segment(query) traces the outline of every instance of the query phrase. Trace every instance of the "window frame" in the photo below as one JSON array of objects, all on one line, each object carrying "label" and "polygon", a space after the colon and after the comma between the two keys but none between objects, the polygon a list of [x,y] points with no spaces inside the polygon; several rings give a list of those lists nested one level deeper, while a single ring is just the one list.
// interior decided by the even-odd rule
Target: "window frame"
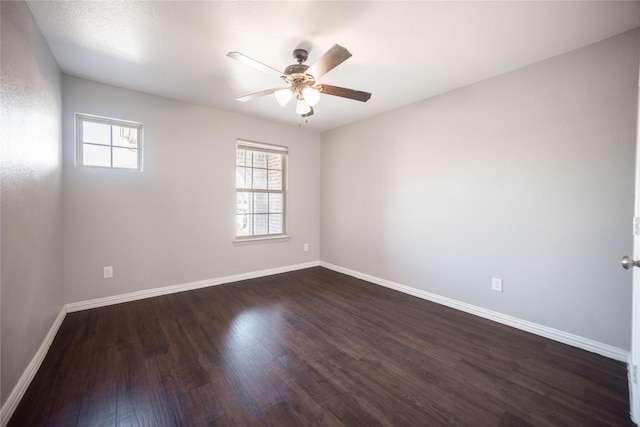
[{"label": "window frame", "polygon": [[[92,168],[114,170],[136,172],[143,172],[143,123],[126,120],[109,118],[105,117],[81,113],[75,113],[75,166],[82,168]],[[110,145],[93,143],[87,143],[83,141],[83,122],[88,122],[137,129],[138,133],[137,164],[137,168],[113,167],[113,138],[111,138]],[[111,166],[84,165],[83,150],[85,144],[90,145],[109,147],[111,156]]]},{"label": "window frame", "polygon": [[[238,164],[238,149],[244,148],[253,152],[262,152],[282,155],[282,177],[281,190],[266,189],[244,188],[238,187],[236,175],[235,194],[235,204],[236,204],[234,225],[236,229],[234,232],[234,243],[238,244],[242,243],[261,242],[288,240],[289,237],[287,233],[288,229],[287,197],[288,193],[288,156],[289,152],[288,147],[284,146],[240,139],[238,139],[235,144],[234,157],[235,159],[234,170],[237,175],[237,167],[244,167]],[[282,194],[282,232],[273,234],[260,234],[238,235],[237,224],[239,214],[237,205],[238,203],[238,193],[242,192],[254,194],[256,193],[269,194]],[[250,169],[254,170],[253,163]]]}]

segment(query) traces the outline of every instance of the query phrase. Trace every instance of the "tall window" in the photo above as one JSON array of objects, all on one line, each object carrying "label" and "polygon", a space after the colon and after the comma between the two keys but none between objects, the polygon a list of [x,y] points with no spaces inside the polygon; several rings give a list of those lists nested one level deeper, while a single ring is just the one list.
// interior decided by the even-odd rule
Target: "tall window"
[{"label": "tall window", "polygon": [[286,231],[286,171],[288,149],[284,147],[239,140],[236,146],[236,185],[237,197],[236,220],[236,236],[239,240],[248,238],[284,236]]},{"label": "tall window", "polygon": [[76,157],[78,166],[99,167],[142,171],[142,124],[125,121],[85,115],[76,114]]}]

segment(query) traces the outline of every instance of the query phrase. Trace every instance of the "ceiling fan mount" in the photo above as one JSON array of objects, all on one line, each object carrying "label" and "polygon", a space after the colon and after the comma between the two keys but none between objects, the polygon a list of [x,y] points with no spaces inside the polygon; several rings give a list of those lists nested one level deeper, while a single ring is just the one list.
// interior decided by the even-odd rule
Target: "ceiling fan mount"
[{"label": "ceiling fan mount", "polygon": [[308,58],[308,54],[309,52],[305,49],[298,48],[293,50],[293,56],[296,61],[300,64],[305,63]]},{"label": "ceiling fan mount", "polygon": [[323,84],[316,84],[318,79],[352,56],[348,50],[336,44],[323,54],[315,63],[309,66],[303,63],[308,59],[308,50],[299,48],[293,50],[293,57],[297,63],[286,67],[283,72],[264,64],[238,52],[230,52],[226,55],[268,73],[277,74],[288,86],[269,89],[237,98],[240,101],[247,101],[273,93],[280,105],[284,107],[292,97],[296,99],[296,113],[305,119],[314,113],[313,108],[319,101],[321,93],[365,102],[371,97],[371,93],[346,88]]}]

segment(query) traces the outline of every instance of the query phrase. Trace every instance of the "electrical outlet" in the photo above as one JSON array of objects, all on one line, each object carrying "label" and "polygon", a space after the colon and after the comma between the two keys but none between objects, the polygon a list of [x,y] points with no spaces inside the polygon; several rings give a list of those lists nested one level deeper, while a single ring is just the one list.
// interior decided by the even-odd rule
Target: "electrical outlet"
[{"label": "electrical outlet", "polygon": [[113,268],[112,266],[108,266],[103,268],[103,278],[107,279],[108,278],[112,278],[113,276]]},{"label": "electrical outlet", "polygon": [[492,280],[491,288],[493,291],[502,292],[503,290],[503,280],[499,278],[495,278],[495,276]]},{"label": "electrical outlet", "polygon": [[309,250],[309,246],[308,243],[305,243],[303,247],[303,248],[304,251],[308,251]]}]

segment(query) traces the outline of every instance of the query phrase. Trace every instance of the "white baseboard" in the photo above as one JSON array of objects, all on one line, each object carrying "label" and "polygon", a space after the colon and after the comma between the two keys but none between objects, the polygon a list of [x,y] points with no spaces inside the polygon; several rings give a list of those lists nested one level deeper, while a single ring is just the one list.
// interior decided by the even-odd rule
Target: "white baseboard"
[{"label": "white baseboard", "polygon": [[507,315],[438,295],[353,270],[321,261],[320,266],[376,284],[459,310],[468,313],[472,314],[547,338],[601,355],[619,361],[628,363],[630,355],[628,351],[576,335],[565,332]]},{"label": "white baseboard", "polygon": [[18,381],[16,385],[0,410],[0,426],[6,426],[41,365],[65,317],[67,313],[66,306],[63,306],[38,350]]},{"label": "white baseboard", "polygon": [[127,302],[169,294],[197,289],[229,283],[261,277],[314,267],[321,265],[319,260],[310,262],[256,271],[193,282],[145,290],[101,298],[67,304],[66,308],[68,312],[73,312],[112,305]]}]

